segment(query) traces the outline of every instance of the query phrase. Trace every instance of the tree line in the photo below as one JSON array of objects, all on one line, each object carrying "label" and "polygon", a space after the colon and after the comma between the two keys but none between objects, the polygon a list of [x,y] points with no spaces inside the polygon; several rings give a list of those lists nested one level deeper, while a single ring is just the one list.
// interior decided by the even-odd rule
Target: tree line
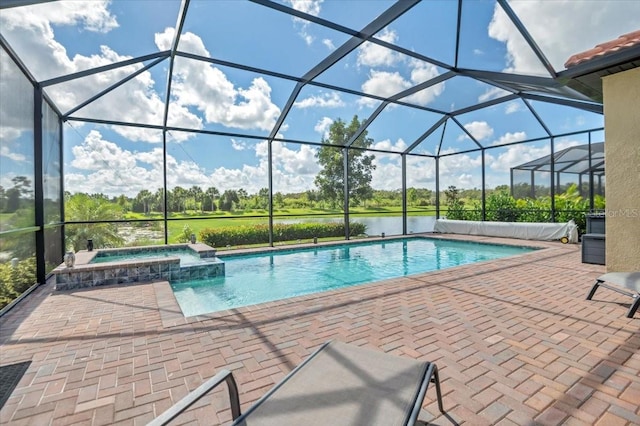
[{"label": "tree line", "polygon": [[[221,193],[217,188],[211,187],[204,189],[198,186],[194,186],[188,189],[179,186],[167,191],[167,212],[172,213],[178,213],[199,212],[203,213],[228,212],[243,210],[267,210],[269,205],[269,194],[267,188],[263,188],[252,194],[243,189],[235,190],[227,190]],[[322,198],[318,190],[309,190],[304,192],[294,193],[275,192],[273,196],[273,205],[275,209],[340,209],[343,205],[334,203]],[[161,188],[154,192],[143,190],[134,197],[129,198],[123,195],[110,199],[101,194],[92,194],[91,197],[105,200],[119,205],[126,211],[147,214],[154,212],[164,212],[164,192]],[[372,189],[370,197],[365,200],[351,200],[352,205],[377,208],[402,206],[402,190],[378,190]],[[423,188],[408,188],[407,193],[408,206],[421,207],[435,205],[434,191]]]},{"label": "tree line", "polygon": [[0,184],[0,212],[7,213],[13,213],[23,207],[26,201],[33,199],[33,191],[31,187],[31,180],[25,176],[17,176],[11,179],[13,186],[10,188],[5,188]]},{"label": "tree line", "polygon": [[[285,193],[278,191],[273,194],[273,209],[342,209],[344,202],[344,154],[349,172],[347,184],[350,207],[380,208],[389,207],[398,207],[402,205],[402,190],[375,190],[371,185],[375,155],[366,150],[374,143],[365,129],[350,143],[351,150],[343,149],[367,121],[360,121],[357,115],[348,123],[340,119],[333,122],[316,153],[316,157],[321,169],[314,179],[315,188],[300,193]],[[222,191],[214,186],[206,187],[195,185],[189,188],[178,186],[170,189],[142,190],[132,197],[122,194],[116,197],[109,197],[103,194],[85,194],[76,201],[89,202],[87,198],[117,205],[121,211],[145,214],[158,213],[181,213],[196,212],[205,213],[256,210],[267,210],[269,206],[269,188],[262,188],[251,194],[242,188],[236,190],[230,189]],[[34,196],[30,181],[25,175],[12,178],[13,187],[6,189],[0,186],[0,213],[14,213],[21,208],[28,208]],[[408,208],[434,206],[436,202],[435,192],[429,189],[412,187],[407,189]],[[480,202],[482,195],[481,189],[459,189],[455,188],[455,199]],[[513,195],[517,198],[525,197],[532,192],[529,185],[516,185]],[[506,185],[495,187],[496,191],[505,191],[510,188]],[[544,194],[549,188],[536,188],[536,194]],[[440,193],[448,199],[451,194],[450,188]],[[69,202],[73,194],[65,193],[65,203]]]}]

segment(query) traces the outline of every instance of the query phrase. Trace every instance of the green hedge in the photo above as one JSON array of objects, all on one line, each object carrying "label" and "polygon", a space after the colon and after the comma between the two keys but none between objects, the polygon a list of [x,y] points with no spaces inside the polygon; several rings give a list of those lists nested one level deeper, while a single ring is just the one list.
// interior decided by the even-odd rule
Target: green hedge
[{"label": "green hedge", "polygon": [[36,283],[36,263],[35,258],[20,260],[16,268],[12,267],[10,262],[0,264],[0,310],[23,293],[23,292]]},{"label": "green hedge", "polygon": [[[268,225],[255,225],[251,226],[243,225],[245,226],[227,227],[214,229],[210,228],[203,229],[199,234],[199,240],[211,246],[215,246],[220,247],[269,243],[269,230]],[[297,224],[273,224],[273,237],[276,242],[301,240],[305,239],[335,237],[340,237],[345,235],[345,228],[343,223],[301,223]],[[350,228],[350,236],[357,236],[365,233],[366,225],[356,222],[351,222],[349,226]]]},{"label": "green hedge", "polygon": [[[487,196],[485,206],[486,221],[521,222],[551,222],[551,197],[540,197],[536,199],[516,199],[505,191],[495,191]],[[555,210],[555,221],[562,223],[573,219],[582,234],[586,229],[586,218],[585,214],[589,212],[589,200],[583,198],[579,195],[576,185],[571,185],[564,194],[556,194],[554,198]],[[465,207],[463,202],[454,199],[449,205],[449,209],[446,215],[448,219],[469,220],[482,220],[482,210],[479,202],[472,203],[470,207]],[[595,196],[595,209],[604,209],[605,201],[603,197]]]}]

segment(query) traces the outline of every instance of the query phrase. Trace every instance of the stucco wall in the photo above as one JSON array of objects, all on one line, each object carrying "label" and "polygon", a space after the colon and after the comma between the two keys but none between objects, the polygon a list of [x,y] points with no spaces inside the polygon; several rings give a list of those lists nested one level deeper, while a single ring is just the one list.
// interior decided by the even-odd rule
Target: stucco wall
[{"label": "stucco wall", "polygon": [[603,82],[605,134],[606,188],[606,268],[608,272],[623,271],[640,271],[640,67],[604,77]]}]

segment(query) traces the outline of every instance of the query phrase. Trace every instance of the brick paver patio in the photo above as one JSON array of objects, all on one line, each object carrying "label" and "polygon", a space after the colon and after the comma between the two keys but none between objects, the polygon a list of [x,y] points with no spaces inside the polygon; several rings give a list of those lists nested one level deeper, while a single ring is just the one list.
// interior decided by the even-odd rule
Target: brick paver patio
[{"label": "brick paver patio", "polygon": [[[511,425],[640,425],[640,318],[625,318],[631,298],[601,289],[591,301],[584,300],[595,278],[604,272],[603,266],[582,264],[579,245],[525,242],[546,249],[519,256],[250,307],[201,318],[183,319],[167,283],[150,283],[61,292],[44,285],[1,320],[1,365],[33,361],[0,414],[1,424],[145,424],[223,368],[232,370],[240,388],[243,409],[247,408],[323,342],[335,339],[400,355],[433,361],[439,366],[448,417],[440,415],[430,386],[420,419],[428,424]],[[226,424],[231,418],[224,386],[183,415],[177,423],[200,424]],[[477,237],[473,239],[523,245],[521,241]]]}]

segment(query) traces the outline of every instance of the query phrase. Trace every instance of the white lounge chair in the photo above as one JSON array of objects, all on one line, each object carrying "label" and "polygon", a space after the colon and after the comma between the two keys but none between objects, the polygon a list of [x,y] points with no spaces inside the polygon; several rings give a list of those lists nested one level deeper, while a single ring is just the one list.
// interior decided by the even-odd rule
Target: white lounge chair
[{"label": "white lounge chair", "polygon": [[[640,306],[640,272],[610,272],[612,273],[607,273],[597,278],[587,297],[587,300],[591,300],[599,286],[602,286],[622,294],[628,295],[633,298],[633,301],[626,316],[631,319]],[[610,285],[606,283],[615,284],[615,286]]]}]

